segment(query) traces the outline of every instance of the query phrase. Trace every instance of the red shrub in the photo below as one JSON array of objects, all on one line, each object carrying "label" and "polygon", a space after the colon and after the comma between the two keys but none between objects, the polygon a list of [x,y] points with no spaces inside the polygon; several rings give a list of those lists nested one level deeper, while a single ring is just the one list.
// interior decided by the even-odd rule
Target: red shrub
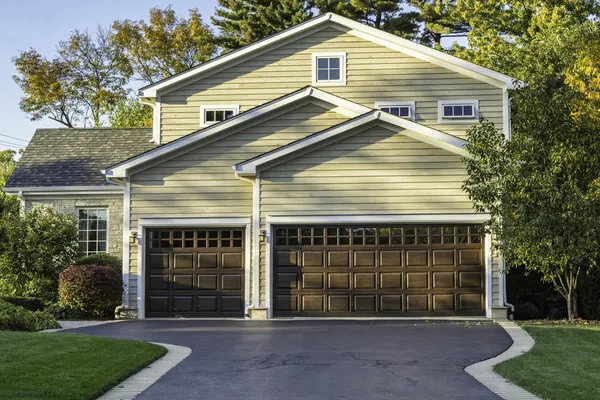
[{"label": "red shrub", "polygon": [[109,317],[113,315],[115,307],[121,304],[122,300],[123,286],[122,275],[116,272],[112,267],[92,265],[77,265],[68,268],[60,274],[59,283],[59,305],[63,307],[74,309],[80,312],[87,317]]}]

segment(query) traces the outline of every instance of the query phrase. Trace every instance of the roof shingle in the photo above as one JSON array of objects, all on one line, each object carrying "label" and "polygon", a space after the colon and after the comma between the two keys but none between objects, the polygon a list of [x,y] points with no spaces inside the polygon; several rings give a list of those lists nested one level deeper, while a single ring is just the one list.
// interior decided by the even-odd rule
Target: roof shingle
[{"label": "roof shingle", "polygon": [[112,186],[100,171],[119,162],[156,147],[152,140],[152,128],[59,128],[57,129],[37,129],[35,133],[5,187],[42,187],[65,186]]}]

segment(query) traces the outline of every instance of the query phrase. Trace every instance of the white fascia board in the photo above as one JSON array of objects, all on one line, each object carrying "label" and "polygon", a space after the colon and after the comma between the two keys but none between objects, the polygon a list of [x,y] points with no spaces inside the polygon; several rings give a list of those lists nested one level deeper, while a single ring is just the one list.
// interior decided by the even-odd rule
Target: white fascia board
[{"label": "white fascia board", "polygon": [[247,216],[211,216],[203,217],[167,216],[163,217],[149,216],[150,217],[141,216],[138,221],[138,225],[144,227],[242,227],[251,223],[251,217]]},{"label": "white fascia board", "polygon": [[451,55],[380,30],[350,19],[332,13],[330,20],[350,29],[349,34],[359,37],[414,57],[477,79],[488,78],[485,81],[498,87],[504,88],[513,89],[518,80],[509,76],[467,61]]},{"label": "white fascia board", "polygon": [[235,116],[230,119],[215,125],[211,125],[201,130],[157,148],[126,161],[106,169],[105,173],[108,179],[121,178],[125,178],[128,170],[151,160],[183,148],[194,143],[212,136],[221,132],[234,127],[278,109],[289,105],[306,98],[313,98],[324,101],[336,106],[348,109],[350,113],[362,114],[369,111],[371,109],[311,87],[306,88],[272,102],[249,111]]},{"label": "white fascia board", "polygon": [[337,135],[365,124],[376,120],[380,120],[395,126],[405,129],[402,134],[415,139],[449,151],[464,157],[472,157],[465,148],[468,142],[462,139],[426,126],[374,109],[371,113],[364,114],[352,120],[314,135],[260,156],[254,159],[234,165],[232,168],[238,175],[255,175],[260,167],[270,162]]},{"label": "white fascia board", "polygon": [[24,194],[37,193],[41,193],[82,194],[91,194],[98,193],[102,194],[111,193],[123,193],[123,188],[116,185],[114,186],[65,186],[43,187],[10,187],[1,189],[6,193],[16,193],[23,192]]},{"label": "white fascia board", "polygon": [[511,89],[515,88],[516,79],[492,70],[411,41],[332,13],[326,13],[315,18],[238,50],[205,63],[187,71],[157,83],[140,89],[137,95],[145,97],[157,97],[159,91],[190,78],[221,66],[231,61],[264,48],[284,39],[313,28],[330,20],[349,29],[351,34],[384,46],[449,69],[486,82],[498,87]]},{"label": "white fascia board", "polygon": [[313,19],[267,38],[228,54],[207,62],[180,74],[173,76],[155,84],[143,88],[138,91],[138,96],[149,97],[156,97],[160,90],[195,76],[206,71],[216,68],[233,60],[271,45],[279,41],[301,32],[312,28],[321,24],[327,20],[331,19],[332,14],[327,13]]},{"label": "white fascia board", "polygon": [[346,223],[353,224],[369,224],[388,223],[392,224],[413,223],[484,223],[489,220],[490,215],[486,213],[429,213],[427,214],[379,214],[359,215],[355,214],[337,215],[270,215],[266,217],[266,222],[273,225],[284,224],[342,224]]}]

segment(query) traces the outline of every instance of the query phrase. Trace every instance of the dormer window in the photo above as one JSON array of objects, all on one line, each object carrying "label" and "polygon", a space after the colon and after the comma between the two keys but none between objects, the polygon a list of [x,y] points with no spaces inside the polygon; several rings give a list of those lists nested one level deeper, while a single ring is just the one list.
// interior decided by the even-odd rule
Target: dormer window
[{"label": "dormer window", "polygon": [[207,126],[221,122],[226,120],[238,114],[239,112],[239,105],[208,105],[204,106],[201,106],[200,115],[201,122],[200,124],[202,127]]},{"label": "dormer window", "polygon": [[393,102],[376,102],[374,107],[380,110],[399,117],[411,120],[414,120],[415,116],[415,102],[397,101]]},{"label": "dormer window", "polygon": [[340,53],[313,53],[313,69],[312,73],[313,77],[312,81],[314,86],[321,86],[346,85],[346,53],[342,52]]},{"label": "dormer window", "polygon": [[442,100],[438,102],[438,122],[452,122],[457,123],[474,122],[478,121],[478,100]]}]

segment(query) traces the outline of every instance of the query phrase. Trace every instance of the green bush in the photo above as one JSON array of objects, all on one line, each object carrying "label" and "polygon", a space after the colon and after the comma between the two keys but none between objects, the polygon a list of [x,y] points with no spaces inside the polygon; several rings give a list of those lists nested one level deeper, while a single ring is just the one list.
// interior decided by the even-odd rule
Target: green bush
[{"label": "green bush", "polygon": [[35,332],[47,329],[58,329],[60,326],[51,314],[43,311],[39,311],[31,312],[22,307],[0,300],[0,330],[25,331]]},{"label": "green bush", "polygon": [[539,309],[534,303],[530,302],[524,302],[526,303],[521,303],[515,306],[515,319],[520,320],[529,320],[539,318],[540,314]]},{"label": "green bush", "polygon": [[51,303],[46,306],[47,307],[43,310],[48,313],[58,320],[74,320],[85,319],[86,316],[81,312],[68,306],[67,307],[59,305],[58,303]]},{"label": "green bush", "polygon": [[11,296],[28,296],[41,298],[48,301],[56,300],[59,274],[67,267],[73,264],[79,255],[77,222],[74,217],[60,212],[50,207],[38,206],[25,213],[13,213],[3,218],[2,223],[4,237],[0,244],[0,293]]},{"label": "green bush", "polygon": [[93,265],[77,265],[70,267],[60,274],[59,285],[59,305],[80,312],[86,317],[95,317],[104,318],[114,316],[114,310],[122,301],[123,286],[122,275],[118,273],[110,267]]},{"label": "green bush", "polygon": [[33,297],[28,297],[6,296],[0,296],[0,300],[10,303],[14,305],[20,306],[30,311],[39,311],[44,310],[45,306],[45,301],[41,299]]},{"label": "green bush", "polygon": [[580,312],[581,318],[592,320],[600,320],[600,270],[595,270],[582,277],[578,291]]},{"label": "green bush", "polygon": [[77,261],[74,265],[89,265],[108,266],[112,268],[121,275],[122,273],[122,262],[120,258],[109,254],[98,253],[100,254],[95,254],[86,256]]}]

